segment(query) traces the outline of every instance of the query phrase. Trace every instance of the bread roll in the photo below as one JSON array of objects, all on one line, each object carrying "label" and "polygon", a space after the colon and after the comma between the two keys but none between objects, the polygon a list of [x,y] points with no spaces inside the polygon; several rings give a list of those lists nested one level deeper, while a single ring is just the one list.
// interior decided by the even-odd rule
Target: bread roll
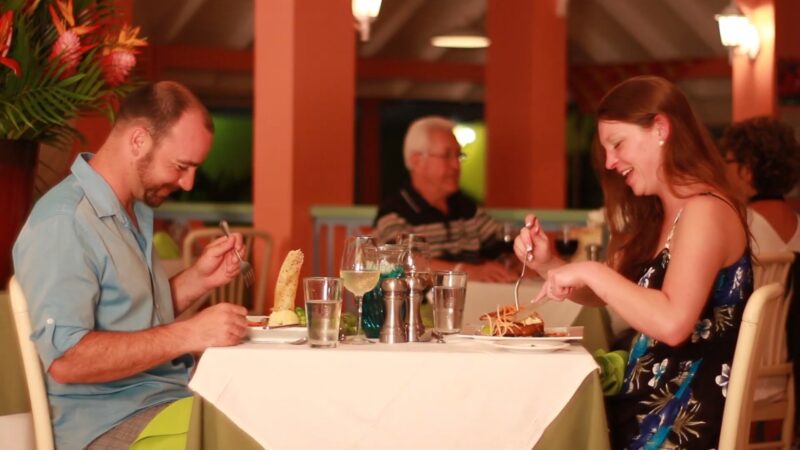
[{"label": "bread roll", "polygon": [[299,323],[299,318],[294,311],[297,287],[304,256],[301,250],[292,250],[287,255],[282,264],[276,284],[274,300],[274,307],[269,319],[269,326],[290,325]]}]

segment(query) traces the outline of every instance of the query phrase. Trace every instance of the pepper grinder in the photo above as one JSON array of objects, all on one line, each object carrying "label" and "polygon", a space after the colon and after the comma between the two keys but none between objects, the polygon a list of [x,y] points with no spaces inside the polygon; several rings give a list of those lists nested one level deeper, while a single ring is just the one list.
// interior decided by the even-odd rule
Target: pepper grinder
[{"label": "pepper grinder", "polygon": [[422,323],[420,313],[420,306],[424,298],[424,292],[431,286],[430,273],[415,273],[411,272],[405,279],[409,292],[407,306],[407,314],[408,322],[406,326],[407,342],[421,342],[425,329]]},{"label": "pepper grinder", "polygon": [[385,319],[380,331],[379,340],[382,343],[394,344],[407,342],[405,326],[401,315],[404,301],[408,291],[408,285],[403,279],[389,278],[384,280],[381,286],[383,293],[383,300],[385,304]]}]

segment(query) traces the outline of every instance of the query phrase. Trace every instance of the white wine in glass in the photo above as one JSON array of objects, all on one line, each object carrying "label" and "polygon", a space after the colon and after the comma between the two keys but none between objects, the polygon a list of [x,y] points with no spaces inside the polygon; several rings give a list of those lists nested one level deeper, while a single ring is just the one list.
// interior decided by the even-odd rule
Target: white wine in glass
[{"label": "white wine in glass", "polygon": [[379,279],[380,274],[380,270],[367,270],[363,271],[341,270],[340,275],[343,280],[344,287],[356,296],[362,296],[373,289],[376,285]]},{"label": "white wine in glass", "polygon": [[362,329],[363,295],[375,288],[379,280],[380,275],[379,266],[379,252],[372,238],[367,236],[355,236],[347,238],[342,257],[340,272],[344,287],[354,295],[357,307],[356,335],[347,337],[344,343],[357,344],[371,343],[364,334]]}]

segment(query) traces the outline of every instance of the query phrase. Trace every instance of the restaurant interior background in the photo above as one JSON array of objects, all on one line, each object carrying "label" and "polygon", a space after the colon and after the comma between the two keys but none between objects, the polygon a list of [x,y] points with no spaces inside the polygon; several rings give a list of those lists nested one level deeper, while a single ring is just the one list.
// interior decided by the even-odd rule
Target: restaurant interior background
[{"label": "restaurant interior background", "polygon": [[[149,40],[137,70],[147,80],[173,79],[188,85],[212,111],[217,129],[213,150],[199,172],[194,192],[178,194],[175,199],[188,202],[252,202],[254,226],[268,230],[276,240],[270,286],[287,249],[300,247],[310,253],[310,204],[373,205],[396,190],[406,177],[402,161],[402,137],[410,121],[425,114],[442,114],[473,130],[462,172],[463,189],[490,208],[594,208],[602,206],[602,198],[589,161],[589,148],[594,130],[592,110],[605,91],[623,79],[640,74],[657,74],[673,80],[685,91],[704,122],[717,135],[734,119],[761,114],[780,116],[800,129],[800,48],[798,32],[780,23],[796,23],[800,9],[794,0],[741,0],[740,8],[776,24],[756,60],[734,56],[721,43],[715,16],[730,0],[384,0],[366,41],[359,41],[348,0],[296,0],[255,2],[251,0],[126,0],[118,3]],[[65,174],[74,154],[43,150],[37,185],[40,194]],[[433,47],[431,37],[455,32],[489,36],[490,48],[456,49]],[[97,147],[108,129],[101,119],[86,119],[90,147]],[[777,84],[756,88],[765,66]]]}]

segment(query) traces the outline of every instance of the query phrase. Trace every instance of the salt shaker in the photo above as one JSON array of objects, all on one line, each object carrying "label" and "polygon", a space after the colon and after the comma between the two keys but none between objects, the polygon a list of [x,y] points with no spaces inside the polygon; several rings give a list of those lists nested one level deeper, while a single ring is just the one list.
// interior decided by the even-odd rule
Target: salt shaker
[{"label": "salt shaker", "polygon": [[389,278],[384,280],[381,286],[383,293],[383,299],[385,306],[385,318],[382,326],[380,330],[379,341],[382,343],[394,344],[407,342],[406,332],[402,317],[402,310],[408,290],[408,285],[403,279]]}]

